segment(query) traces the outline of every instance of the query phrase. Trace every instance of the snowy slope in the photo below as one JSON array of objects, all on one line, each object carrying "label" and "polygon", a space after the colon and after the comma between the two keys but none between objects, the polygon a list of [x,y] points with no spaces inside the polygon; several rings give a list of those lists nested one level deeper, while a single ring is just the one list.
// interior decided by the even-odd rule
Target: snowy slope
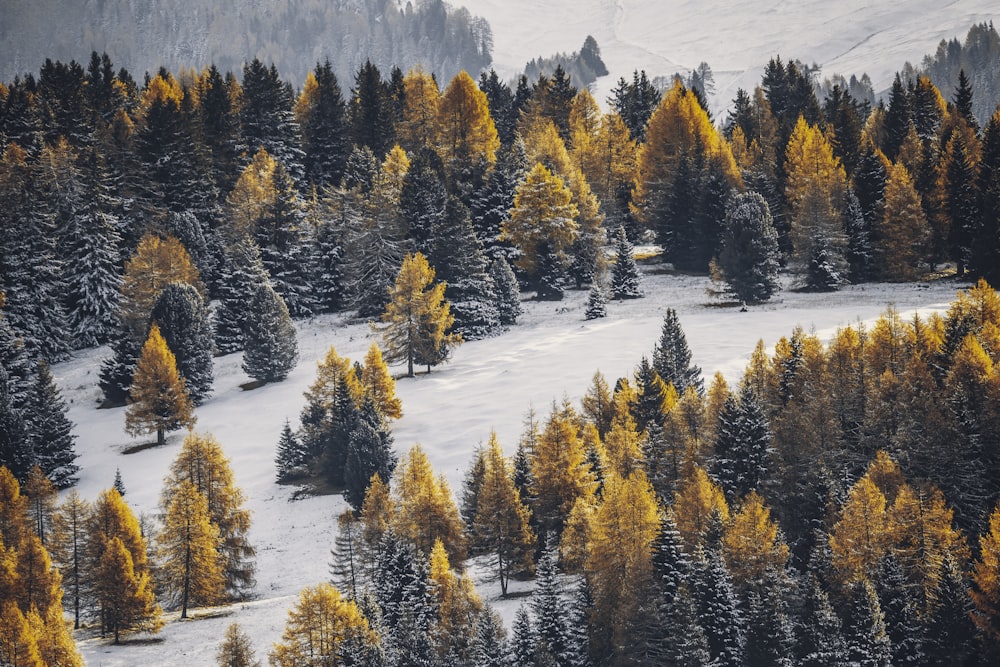
[{"label": "snowy slope", "polygon": [[[525,413],[531,406],[544,419],[552,403],[567,397],[576,405],[597,369],[611,381],[632,371],[643,355],[650,355],[668,306],[677,310],[695,359],[708,377],[721,370],[731,382],[738,379],[758,338],[770,347],[797,324],[828,338],[837,327],[873,319],[891,302],[903,313],[943,311],[959,287],[954,283],[856,286],[826,296],[780,292],[775,302],[744,312],[715,303],[706,295],[707,278],[655,275],[645,278],[646,299],[609,304],[607,319],[584,322],[586,292],[572,292],[563,303],[527,303],[523,322],[501,337],[466,344],[455,352],[453,361],[429,374],[397,382],[405,414],[393,430],[400,453],[419,441],[456,492],[473,451],[494,429],[510,454],[515,449]],[[258,600],[182,622],[174,620],[155,638],[115,647],[84,632],[77,636],[89,665],[209,665],[228,623],[238,621],[251,636],[261,659],[280,636],[287,612],[302,587],[325,581],[336,516],[345,506],[339,497],[316,497],[290,502],[294,489],[273,483],[273,451],[286,416],[295,424],[304,401],[302,394],[315,377],[316,362],[331,344],[351,359],[361,359],[373,339],[367,325],[345,325],[342,316],[329,316],[298,324],[301,361],[285,382],[246,392],[239,388],[248,378],[240,371],[240,354],[216,359],[215,393],[198,411],[197,431],[213,433],[225,448],[254,517],[251,539],[258,549]],[[123,434],[124,409],[98,410],[97,368],[107,349],[90,350],[53,369],[76,423],[82,472],[78,491],[89,500],[111,484],[116,466],[121,468],[128,501],[139,514],[155,515],[163,473],[177,452],[182,438],[174,433],[166,446],[124,455],[125,448],[142,443]],[[520,602],[502,601],[497,607],[509,624]],[[485,600],[497,605],[497,587],[481,587]]]},{"label": "snowy slope", "polygon": [[644,68],[651,77],[689,71],[703,61],[712,66],[716,81],[715,109],[726,108],[739,86],[751,91],[758,83],[765,63],[775,55],[821,65],[823,74],[869,74],[877,92],[889,88],[894,74],[907,60],[918,65],[924,55],[933,53],[941,39],[963,38],[974,23],[1000,19],[1000,10],[995,0],[796,0],[547,0],[542,4],[529,0],[455,0],[489,21],[494,33],[494,63],[499,74],[512,78],[534,57],[579,50],[588,34],[595,36],[611,74],[595,83],[595,96],[602,104],[619,76],[629,78],[633,70]]}]

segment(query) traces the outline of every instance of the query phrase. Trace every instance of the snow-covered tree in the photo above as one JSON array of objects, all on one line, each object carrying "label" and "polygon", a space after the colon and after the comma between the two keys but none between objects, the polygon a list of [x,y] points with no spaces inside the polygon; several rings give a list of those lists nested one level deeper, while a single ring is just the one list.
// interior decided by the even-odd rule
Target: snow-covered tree
[{"label": "snow-covered tree", "polygon": [[242,368],[248,375],[261,382],[275,382],[285,379],[298,360],[298,348],[295,329],[283,300],[267,283],[259,284],[247,306],[250,314],[245,323],[245,348]]},{"label": "snow-covered tree", "polygon": [[643,295],[640,285],[641,277],[634,256],[634,249],[627,237],[623,226],[619,226],[615,232],[616,254],[617,258],[612,270],[611,288],[613,296],[616,300],[639,298]]}]

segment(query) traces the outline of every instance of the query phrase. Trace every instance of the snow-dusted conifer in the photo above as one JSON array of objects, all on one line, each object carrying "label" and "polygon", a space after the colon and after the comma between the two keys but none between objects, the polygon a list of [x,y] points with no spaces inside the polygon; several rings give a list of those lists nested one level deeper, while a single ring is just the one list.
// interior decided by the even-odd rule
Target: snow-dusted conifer
[{"label": "snow-dusted conifer", "polygon": [[185,385],[195,405],[201,405],[211,392],[213,381],[213,335],[208,310],[203,299],[196,289],[188,283],[179,283],[168,284],[160,294],[151,313],[151,320],[158,324],[162,336],[175,356],[178,372],[185,381]]},{"label": "snow-dusted conifer", "polygon": [[377,473],[383,481],[391,479],[398,458],[393,450],[393,438],[384,417],[379,413],[374,403],[369,398],[362,406],[352,424],[347,443],[347,453],[344,468],[345,499],[356,511],[360,511],[372,476]]},{"label": "snow-dusted conifer", "polygon": [[666,312],[660,338],[653,352],[653,366],[665,383],[673,384],[680,396],[689,387],[694,387],[700,395],[705,391],[700,367],[691,364],[691,353],[675,310],[669,307]]},{"label": "snow-dusted conifer", "polygon": [[58,488],[65,488],[75,483],[79,467],[74,462],[77,457],[75,450],[75,437],[72,431],[73,425],[66,416],[67,406],[53,379],[50,369],[44,361],[39,361],[33,386],[25,412],[26,429],[36,463],[48,479]]},{"label": "snow-dusted conifer", "polygon": [[630,299],[642,297],[643,293],[640,286],[641,278],[634,256],[634,249],[627,237],[623,226],[619,226],[615,232],[615,238],[617,254],[617,258],[612,270],[612,282],[611,286],[613,295],[616,300]]},{"label": "snow-dusted conifer", "polygon": [[256,242],[247,236],[242,236],[226,248],[224,256],[225,260],[218,287],[219,305],[214,314],[215,338],[215,346],[218,354],[223,355],[242,350],[244,346],[244,330],[249,313],[247,306],[259,286],[268,280]]},{"label": "snow-dusted conifer", "polygon": [[587,307],[585,313],[585,319],[589,320],[607,317],[607,289],[600,278],[595,276],[591,284],[591,288],[588,295]]},{"label": "snow-dusted conifer", "polygon": [[731,503],[757,488],[766,476],[771,444],[771,435],[768,420],[750,383],[744,383],[738,396],[730,394],[726,399],[720,414],[715,446],[715,459],[711,469],[712,475],[720,485]]},{"label": "snow-dusted conifer", "polygon": [[276,477],[279,483],[287,481],[291,477],[303,471],[308,461],[308,453],[292,429],[288,420],[286,418],[278,443],[275,457]]},{"label": "snow-dusted conifer", "polygon": [[780,252],[777,232],[774,226],[769,207],[763,196],[753,191],[735,196],[727,210],[723,230],[722,250],[719,256],[719,266],[727,283],[728,291],[743,302],[754,303],[766,301],[779,288],[778,273],[780,262]]},{"label": "snow-dusted conifer", "polygon": [[295,365],[298,359],[296,333],[287,308],[281,298],[269,284],[265,283],[258,286],[248,306],[250,314],[246,322],[245,333],[245,349],[242,367],[245,372],[256,380],[266,383],[283,380]]},{"label": "snow-dusted conifer", "polygon": [[490,266],[490,275],[493,279],[497,301],[496,303],[501,325],[507,326],[515,324],[518,318],[523,312],[520,302],[520,289],[516,278],[507,260],[502,257],[497,257]]}]

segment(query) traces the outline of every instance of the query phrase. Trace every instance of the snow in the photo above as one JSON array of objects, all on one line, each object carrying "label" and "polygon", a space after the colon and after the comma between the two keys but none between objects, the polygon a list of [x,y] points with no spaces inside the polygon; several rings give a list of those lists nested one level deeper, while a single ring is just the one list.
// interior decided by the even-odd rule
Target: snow
[{"label": "snow", "polygon": [[[758,338],[770,348],[798,324],[827,340],[838,327],[874,319],[891,303],[904,315],[945,311],[960,286],[953,282],[852,286],[830,294],[779,293],[773,302],[742,311],[712,299],[708,278],[664,274],[647,266],[643,284],[646,298],[608,304],[607,318],[584,321],[588,291],[569,292],[563,302],[526,302],[521,322],[503,336],[459,346],[450,362],[427,375],[397,381],[405,416],[394,425],[395,444],[401,454],[418,441],[457,494],[472,451],[495,430],[509,455],[515,450],[525,415],[531,406],[543,420],[553,404],[567,398],[577,405],[597,369],[611,382],[633,371],[643,355],[651,355],[667,307],[676,308],[694,357],[708,378],[720,370],[731,383],[738,380]],[[197,411],[197,431],[213,433],[225,449],[254,518],[250,538],[258,551],[257,600],[227,608],[196,611],[193,619],[179,621],[172,615],[161,634],[113,647],[87,630],[76,635],[88,664],[105,666],[189,664],[211,664],[227,625],[237,620],[252,639],[261,660],[282,633],[288,610],[303,587],[325,581],[337,516],[346,506],[341,497],[325,496],[291,500],[296,487],[275,484],[273,454],[286,416],[296,427],[304,392],[315,378],[316,364],[331,344],[350,359],[361,359],[375,336],[366,324],[350,323],[340,314],[298,322],[300,362],[285,381],[245,392],[240,385],[250,380],[240,369],[240,353],[216,359],[214,393]],[[182,434],[171,434],[166,446],[126,454],[124,450],[152,439],[132,439],[123,432],[124,409],[99,409],[98,367],[109,350],[98,347],[52,368],[76,426],[81,477],[76,490],[91,501],[113,482],[115,469],[120,467],[128,501],[138,514],[155,518],[163,475],[180,448]],[[499,585],[490,582],[479,589],[510,626],[522,599],[499,601]],[[528,591],[530,583],[512,582],[512,591]],[[474,565],[473,572],[482,581],[482,568]]]},{"label": "snow", "polygon": [[835,3],[824,0],[675,0],[549,0],[541,4],[530,0],[455,0],[489,21],[494,35],[494,68],[506,79],[520,74],[530,59],[579,50],[588,34],[596,39],[610,74],[598,80],[593,88],[596,98],[602,105],[619,77],[629,80],[632,71],[645,69],[650,78],[688,71],[706,61],[713,69],[717,89],[711,104],[718,118],[740,87],[749,91],[759,84],[764,65],[773,56],[820,64],[824,76],[869,73],[876,92],[888,89],[894,75],[908,61],[916,65],[944,39],[963,38],[973,24],[998,18],[996,0],[847,0]]}]

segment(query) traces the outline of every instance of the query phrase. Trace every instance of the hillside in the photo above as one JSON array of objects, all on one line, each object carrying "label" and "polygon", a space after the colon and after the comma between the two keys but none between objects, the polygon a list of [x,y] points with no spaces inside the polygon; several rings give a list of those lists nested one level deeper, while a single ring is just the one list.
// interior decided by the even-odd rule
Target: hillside
[{"label": "hillside", "polygon": [[823,75],[868,73],[877,93],[888,88],[896,71],[907,61],[918,64],[924,55],[933,53],[941,39],[963,38],[972,24],[998,18],[996,3],[984,0],[890,2],[883,0],[853,0],[849,2],[719,1],[650,2],[646,0],[554,0],[541,4],[524,0],[466,0],[465,7],[489,21],[494,35],[494,67],[505,76],[514,76],[530,59],[556,52],[577,50],[588,34],[595,36],[610,74],[597,81],[595,98],[603,102],[618,79],[642,68],[652,77],[688,71],[705,61],[714,69],[716,89],[712,103],[716,110],[727,107],[739,87],[750,90],[758,83],[765,64],[775,55],[821,65]]},{"label": "hillside", "polygon": [[[508,453],[514,452],[525,414],[531,408],[544,415],[552,403],[567,398],[576,405],[597,369],[611,381],[632,371],[643,355],[650,355],[667,307],[676,308],[695,357],[707,377],[720,370],[732,383],[738,379],[758,338],[770,348],[798,324],[828,340],[837,327],[872,320],[891,303],[907,318],[914,312],[943,312],[961,285],[951,281],[900,285],[866,284],[823,295],[783,292],[775,301],[744,312],[720,306],[706,295],[707,278],[647,274],[645,299],[609,304],[607,319],[585,322],[586,292],[571,292],[562,303],[525,302],[526,312],[521,323],[502,336],[459,347],[452,361],[429,374],[397,382],[405,416],[393,427],[396,449],[402,453],[419,441],[427,452],[436,471],[444,475],[457,494],[472,453],[495,430]],[[198,411],[197,431],[214,433],[231,458],[236,480],[246,493],[254,522],[250,536],[258,551],[257,601],[218,611],[198,610],[193,621],[171,622],[149,643],[141,636],[119,648],[83,632],[77,637],[88,664],[106,667],[136,665],[209,664],[226,626],[236,620],[250,633],[260,659],[281,635],[287,610],[302,587],[329,579],[327,566],[335,532],[335,518],[346,506],[340,497],[322,496],[290,501],[296,488],[274,484],[273,450],[285,418],[295,423],[304,401],[302,393],[315,377],[315,363],[331,344],[351,359],[361,359],[373,336],[365,324],[345,324],[343,316],[326,316],[298,323],[301,360],[287,380],[246,393],[239,386],[248,380],[241,370],[239,353],[216,359],[215,393]],[[141,442],[123,434],[124,409],[98,410],[97,366],[108,350],[98,347],[53,368],[66,398],[72,401],[70,416],[78,425],[81,476],[77,489],[90,499],[112,482],[116,467],[121,470],[128,501],[138,514],[156,514],[163,473],[179,448],[181,437],[174,433],[165,448],[122,453]],[[521,601],[500,601],[495,585],[480,586],[482,597],[498,609],[509,625]]]}]

